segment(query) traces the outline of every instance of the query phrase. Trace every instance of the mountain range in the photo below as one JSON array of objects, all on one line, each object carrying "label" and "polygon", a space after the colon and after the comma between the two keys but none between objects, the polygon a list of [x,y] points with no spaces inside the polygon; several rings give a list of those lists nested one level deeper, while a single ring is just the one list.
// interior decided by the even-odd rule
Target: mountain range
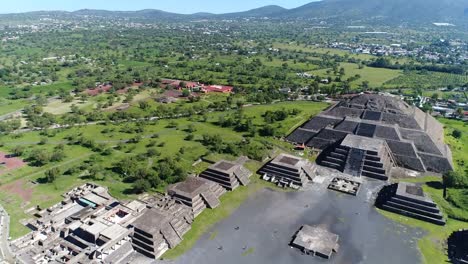
[{"label": "mountain range", "polygon": [[159,20],[160,19],[223,19],[246,18],[262,18],[267,17],[273,19],[334,19],[338,18],[344,20],[362,20],[377,19],[389,22],[448,22],[461,21],[463,24],[468,23],[468,0],[322,0],[291,9],[286,9],[282,7],[274,5],[266,6],[243,12],[220,14],[202,13],[188,14],[188,15],[172,13],[153,9],[148,9],[137,11],[111,11],[86,9],[68,13],[74,15],[87,15],[109,17],[124,17]]}]

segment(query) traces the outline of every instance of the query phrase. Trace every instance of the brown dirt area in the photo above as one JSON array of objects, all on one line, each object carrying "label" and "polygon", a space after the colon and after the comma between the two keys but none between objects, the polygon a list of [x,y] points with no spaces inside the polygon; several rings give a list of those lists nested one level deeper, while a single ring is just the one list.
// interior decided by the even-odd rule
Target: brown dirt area
[{"label": "brown dirt area", "polygon": [[8,171],[14,170],[22,167],[26,165],[26,163],[21,159],[16,157],[12,157],[12,156],[2,152],[0,152],[0,175]]},{"label": "brown dirt area", "polygon": [[23,201],[27,203],[31,200],[33,192],[32,188],[28,187],[24,180],[17,180],[17,181],[1,186],[0,189],[2,191],[4,191],[13,195],[19,196]]}]

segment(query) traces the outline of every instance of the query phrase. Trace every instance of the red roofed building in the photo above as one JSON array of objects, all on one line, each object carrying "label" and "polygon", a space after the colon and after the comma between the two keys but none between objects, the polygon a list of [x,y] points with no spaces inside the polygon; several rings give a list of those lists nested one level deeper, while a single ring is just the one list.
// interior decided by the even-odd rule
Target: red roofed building
[{"label": "red roofed building", "polygon": [[108,84],[106,85],[100,85],[92,89],[87,89],[85,92],[90,96],[96,96],[101,93],[108,92],[112,89],[112,85]]},{"label": "red roofed building", "polygon": [[229,86],[215,85],[211,85],[209,86],[203,86],[201,89],[202,92],[207,93],[213,92],[226,93],[232,93],[233,87]]}]

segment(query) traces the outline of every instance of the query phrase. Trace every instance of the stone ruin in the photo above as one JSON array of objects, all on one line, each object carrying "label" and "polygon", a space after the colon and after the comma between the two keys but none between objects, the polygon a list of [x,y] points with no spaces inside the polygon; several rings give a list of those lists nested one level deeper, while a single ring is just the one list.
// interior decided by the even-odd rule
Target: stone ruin
[{"label": "stone ruin", "polygon": [[264,165],[258,172],[258,174],[262,175],[264,180],[267,180],[276,183],[280,186],[286,187],[302,187],[305,183],[314,178],[316,168],[314,164],[305,159],[300,158],[292,155],[286,154],[280,154],[275,158]]},{"label": "stone ruin", "polygon": [[446,223],[444,217],[436,203],[433,202],[431,198],[426,195],[421,187],[415,184],[401,182],[399,183],[388,185],[383,187],[378,194],[375,204],[378,208],[424,221],[439,225],[445,225]]},{"label": "stone ruin", "polygon": [[[318,164],[342,171],[346,170],[346,166],[353,167],[363,161],[362,157],[368,154],[375,154],[366,149],[346,146],[342,144],[349,135],[355,135],[354,139],[363,138],[374,140],[384,147],[389,156],[393,167],[399,167],[420,172],[426,172],[443,173],[453,169],[451,151],[444,142],[444,133],[443,126],[435,118],[415,107],[410,106],[400,99],[386,95],[364,94],[340,102],[304,124],[288,136],[287,140],[296,144],[304,144],[308,147],[324,151],[323,155]],[[382,174],[389,175],[388,168],[379,168],[371,165],[371,170],[365,170],[364,176],[385,179]],[[385,158],[386,153],[377,153],[380,159]],[[359,173],[359,168],[352,170]],[[385,162],[380,162],[385,166]]]},{"label": "stone ruin", "polygon": [[339,236],[321,227],[307,225],[303,225],[299,230],[293,237],[291,244],[291,246],[297,248],[306,254],[311,255],[318,256],[322,257],[326,259],[330,259],[333,252],[337,252],[339,248]]}]

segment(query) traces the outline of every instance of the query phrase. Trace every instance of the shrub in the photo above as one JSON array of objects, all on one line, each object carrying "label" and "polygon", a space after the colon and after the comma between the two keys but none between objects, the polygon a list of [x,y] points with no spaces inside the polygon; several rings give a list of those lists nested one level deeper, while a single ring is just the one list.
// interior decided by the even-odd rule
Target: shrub
[{"label": "shrub", "polygon": [[459,130],[455,129],[452,133],[452,136],[457,139],[460,139],[462,135],[462,132]]},{"label": "shrub", "polygon": [[467,188],[468,186],[468,177],[462,173],[458,171],[448,171],[450,172],[446,172],[443,176],[443,182],[445,186],[445,187],[452,188]]}]

